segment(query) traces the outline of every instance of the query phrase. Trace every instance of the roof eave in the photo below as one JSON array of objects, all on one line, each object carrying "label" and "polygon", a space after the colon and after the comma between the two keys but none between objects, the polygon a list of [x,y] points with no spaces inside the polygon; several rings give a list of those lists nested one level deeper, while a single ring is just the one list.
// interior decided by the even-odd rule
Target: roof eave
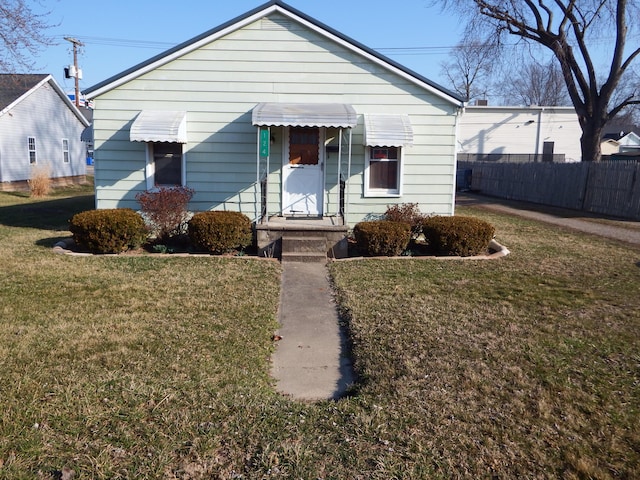
[{"label": "roof eave", "polygon": [[39,87],[53,79],[52,75],[48,74],[21,95],[16,98],[4,108],[0,112],[0,117],[12,109],[18,104],[28,97],[39,88]]},{"label": "roof eave", "polygon": [[72,102],[62,88],[58,84],[55,80],[52,75],[49,75],[49,83],[51,84],[63,101],[67,106],[81,122],[85,127],[89,126],[91,124],[81,112],[74,102]]}]

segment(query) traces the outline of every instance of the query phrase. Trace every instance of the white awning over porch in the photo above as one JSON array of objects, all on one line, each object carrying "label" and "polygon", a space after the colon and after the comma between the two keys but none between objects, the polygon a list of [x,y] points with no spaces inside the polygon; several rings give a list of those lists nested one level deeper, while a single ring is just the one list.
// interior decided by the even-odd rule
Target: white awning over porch
[{"label": "white awning over porch", "polygon": [[130,141],[151,142],[162,142],[187,143],[186,111],[159,111],[143,110],[139,114],[131,126],[130,131]]},{"label": "white awning over porch", "polygon": [[365,131],[364,142],[365,146],[390,147],[404,147],[413,145],[413,130],[408,115],[370,114],[364,114]]},{"label": "white awning over porch", "polygon": [[357,126],[357,114],[352,105],[329,103],[324,104],[304,103],[259,103],[252,111],[252,125],[257,126],[295,126],[350,128]]}]

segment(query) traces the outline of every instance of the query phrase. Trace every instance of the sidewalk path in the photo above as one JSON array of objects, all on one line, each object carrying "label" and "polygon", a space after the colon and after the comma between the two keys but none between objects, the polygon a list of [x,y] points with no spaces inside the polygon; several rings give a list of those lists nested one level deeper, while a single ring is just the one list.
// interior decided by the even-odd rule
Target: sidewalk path
[{"label": "sidewalk path", "polygon": [[353,376],[351,362],[347,351],[346,338],[340,327],[337,308],[332,296],[326,265],[322,263],[308,263],[286,262],[282,264],[282,280],[279,316],[280,328],[276,334],[282,337],[278,342],[272,361],[272,375],[277,381],[277,389],[282,393],[301,400],[318,400],[337,399],[344,395],[349,385],[353,383]]},{"label": "sidewalk path", "polygon": [[456,194],[456,206],[473,206],[536,220],[547,223],[552,224],[579,231],[617,240],[636,245],[640,245],[640,222],[628,220],[615,220],[608,218],[603,222],[601,217],[589,213],[529,203],[484,196],[465,192]]}]

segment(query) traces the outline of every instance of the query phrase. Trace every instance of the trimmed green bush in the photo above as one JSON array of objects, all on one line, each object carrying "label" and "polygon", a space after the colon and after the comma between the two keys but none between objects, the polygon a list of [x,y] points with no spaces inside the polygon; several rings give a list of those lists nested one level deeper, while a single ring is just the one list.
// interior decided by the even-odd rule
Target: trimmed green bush
[{"label": "trimmed green bush", "polygon": [[130,249],[139,247],[144,244],[148,236],[148,230],[142,217],[132,209],[105,209],[101,210],[91,210],[79,213],[73,216],[70,222],[69,228],[77,245],[93,253],[103,254],[108,253],[121,253]]},{"label": "trimmed green bush", "polygon": [[373,221],[361,222],[355,225],[353,232],[359,249],[367,255],[374,256],[396,256],[401,254],[406,248],[410,240],[411,234],[411,228],[409,224],[402,222],[395,222],[384,220],[379,221]]},{"label": "trimmed green bush", "polygon": [[251,222],[247,216],[239,212],[227,211],[208,211],[196,213],[188,223],[188,234],[193,246],[197,249],[206,251],[215,254],[221,254],[243,249],[251,244],[253,238]]},{"label": "trimmed green bush", "polygon": [[487,222],[473,217],[461,216],[433,216],[425,218],[422,222],[422,231],[428,244],[436,254],[452,256],[472,256],[486,253],[489,243],[495,234],[495,228]]}]

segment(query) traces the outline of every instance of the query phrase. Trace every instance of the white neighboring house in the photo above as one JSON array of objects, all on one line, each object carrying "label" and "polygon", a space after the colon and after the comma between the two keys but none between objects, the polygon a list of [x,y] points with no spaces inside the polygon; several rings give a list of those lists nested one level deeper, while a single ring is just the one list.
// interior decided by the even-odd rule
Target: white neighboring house
[{"label": "white neighboring house", "polygon": [[621,131],[618,133],[605,134],[601,143],[603,155],[613,155],[617,154],[636,155],[640,155],[640,136],[632,131],[624,132],[626,131]]},{"label": "white neighboring house", "polygon": [[544,161],[567,162],[577,162],[581,160],[580,138],[582,133],[574,107],[544,106],[514,107],[510,106],[467,106],[460,122],[458,141],[458,161],[524,162],[540,162]]},{"label": "white neighboring house", "polygon": [[81,134],[90,124],[69,99],[50,74],[0,74],[0,190],[17,190],[26,188],[35,168],[44,167],[48,169],[54,185],[68,183],[81,183],[85,181],[86,169],[86,148],[81,139]]}]

